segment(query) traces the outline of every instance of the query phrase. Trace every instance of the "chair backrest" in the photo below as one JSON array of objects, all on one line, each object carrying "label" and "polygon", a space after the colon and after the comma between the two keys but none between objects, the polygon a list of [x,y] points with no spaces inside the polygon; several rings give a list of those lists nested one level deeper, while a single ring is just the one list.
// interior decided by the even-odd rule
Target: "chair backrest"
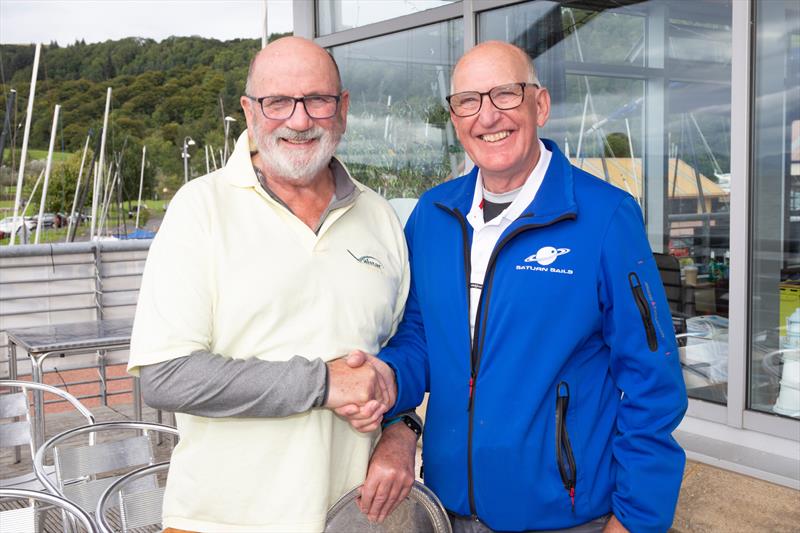
[{"label": "chair backrest", "polygon": [[[55,387],[48,385],[30,382],[11,380],[0,380],[0,391],[10,391],[4,394],[0,392],[0,420],[4,420],[0,425],[0,447],[7,448],[21,446],[29,447],[31,461],[36,453],[34,431],[36,418],[42,414],[33,412],[28,397],[28,391],[39,390],[59,397],[68,402],[85,420],[85,424],[94,424],[95,419],[91,412],[78,400],[70,394]],[[6,486],[1,479],[0,486]]]},{"label": "chair backrest", "polygon": [[359,489],[355,488],[346,494],[330,508],[327,514],[326,521],[325,533],[452,533],[452,529],[445,510],[440,502],[430,489],[418,482],[414,482],[408,497],[391,513],[380,526],[370,522],[357,506],[356,499],[359,494]]},{"label": "chair backrest", "polygon": [[[134,470],[119,478],[106,489],[100,497],[95,513],[99,528],[104,533],[128,532],[133,529],[139,531],[143,528],[148,528],[157,531],[161,531],[162,511],[165,475],[169,468],[169,462],[163,462]],[[120,529],[112,526],[108,516],[110,511],[116,511],[119,517]],[[142,488],[141,480],[148,480],[150,488]]]},{"label": "chair backrest", "polygon": [[63,515],[63,531],[75,531],[73,524],[77,523],[81,525],[83,530],[88,533],[99,533],[99,529],[89,514],[73,503],[59,496],[36,491],[20,489],[10,489],[0,488],[0,498],[26,499],[34,502],[32,506],[0,512],[0,533],[31,533],[44,530],[39,523],[36,511],[35,502],[46,503],[63,511],[67,516]]},{"label": "chair backrest", "polygon": [[[139,467],[154,464],[155,458],[149,433],[178,436],[177,429],[165,425],[141,422],[118,421],[84,426],[65,431],[49,439],[36,453],[34,465],[37,475],[51,492],[67,497],[89,513],[93,513],[103,492],[124,474]],[[48,453],[52,453],[56,474],[56,484],[46,479],[44,463]],[[81,435],[97,435],[99,443],[74,445],[75,438]],[[152,478],[143,478],[138,483],[138,490],[155,488]],[[125,437],[119,435],[126,430],[135,430],[144,434]],[[104,440],[104,436],[110,436],[114,440]]]},{"label": "chair backrest", "polygon": [[683,285],[681,278],[681,272],[679,259],[671,255],[659,253],[653,253],[654,258],[657,266],[671,311],[680,313],[684,313]]}]

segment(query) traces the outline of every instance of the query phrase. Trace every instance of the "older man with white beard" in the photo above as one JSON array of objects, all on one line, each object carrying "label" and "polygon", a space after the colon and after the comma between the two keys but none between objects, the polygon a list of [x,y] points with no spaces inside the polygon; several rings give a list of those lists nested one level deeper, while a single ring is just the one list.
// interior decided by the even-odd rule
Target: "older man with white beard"
[{"label": "older man with white beard", "polygon": [[149,253],[138,303],[131,348],[130,371],[140,374],[145,401],[153,407],[176,412],[181,439],[173,454],[164,503],[163,526],[173,530],[231,532],[256,531],[323,531],[327,507],[364,480],[374,435],[358,433],[332,411],[343,406],[373,406],[372,430],[395,398],[394,378],[386,365],[377,359],[349,361],[342,357],[355,350],[376,354],[394,332],[401,317],[409,285],[408,259],[402,228],[387,201],[354,180],[333,153],[345,129],[348,100],[332,57],[310,41],[289,37],[271,43],[253,58],[242,103],[248,125],[225,168],[188,183],[177,193]]}]

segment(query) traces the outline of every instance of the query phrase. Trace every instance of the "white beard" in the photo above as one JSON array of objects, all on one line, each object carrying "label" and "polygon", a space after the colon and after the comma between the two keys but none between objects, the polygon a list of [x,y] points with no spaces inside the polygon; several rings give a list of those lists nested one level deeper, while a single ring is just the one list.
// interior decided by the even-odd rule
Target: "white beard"
[{"label": "white beard", "polygon": [[[300,185],[310,184],[313,180],[324,168],[328,166],[342,135],[339,129],[331,130],[315,125],[304,131],[297,131],[285,126],[278,128],[267,134],[263,134],[259,125],[254,123],[255,141],[264,169],[269,177],[278,177],[290,180]],[[297,153],[293,150],[286,150],[280,145],[281,139],[300,141],[316,139],[319,145],[313,150],[305,153]]]}]

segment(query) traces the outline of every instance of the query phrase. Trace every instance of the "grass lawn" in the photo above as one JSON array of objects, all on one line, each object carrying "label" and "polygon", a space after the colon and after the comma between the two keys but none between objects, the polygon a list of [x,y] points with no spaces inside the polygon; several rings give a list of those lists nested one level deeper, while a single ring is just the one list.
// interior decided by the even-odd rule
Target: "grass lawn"
[{"label": "grass lawn", "polygon": [[[42,150],[32,149],[28,148],[28,155],[26,161],[41,160],[46,160],[48,152],[47,150]],[[72,154],[69,152],[54,151],[53,156],[53,162],[59,162],[64,161]],[[4,164],[10,164],[10,148],[6,148],[4,151],[3,158]],[[18,148],[15,152],[16,157],[19,158],[20,154],[20,150]]]},{"label": "grass lawn", "polygon": [[[165,203],[168,203],[168,200],[144,200],[141,202],[151,210],[151,213],[158,212],[163,212]],[[0,200],[0,218],[7,216],[11,216],[13,213],[13,209],[14,199],[8,199],[6,200]],[[32,203],[28,210],[28,215],[37,214],[38,212],[38,205]],[[87,213],[91,208],[91,202],[87,200],[87,206],[85,206],[84,213]],[[111,217],[111,213],[115,213],[116,209],[112,207],[110,211],[109,217]],[[128,202],[126,200],[123,204],[123,208],[127,209]],[[135,201],[131,201],[131,205],[134,211],[135,209]],[[23,201],[28,200],[25,197]]]},{"label": "grass lawn", "polygon": [[[159,217],[163,216],[165,200],[143,200],[143,204],[148,206],[147,211],[143,208],[140,217],[140,226],[149,218],[153,216]],[[67,232],[67,226],[60,228],[42,228],[40,235],[40,243],[64,242]],[[85,221],[77,228],[76,241],[86,240],[90,230],[90,221]],[[107,224],[103,227],[115,228],[119,220],[117,207],[112,207],[107,216]],[[0,202],[0,208],[6,208],[9,210],[0,210],[0,218],[12,215],[13,200]],[[131,202],[133,216],[125,219],[125,224],[129,233],[134,231],[135,213],[135,202]],[[38,206],[32,204],[28,210],[27,215],[38,214]],[[29,243],[33,243],[35,232],[35,228],[30,232]],[[0,239],[0,246],[8,244],[9,238]],[[83,212],[87,215],[92,206],[89,202]],[[123,216],[127,216],[127,201],[123,206]],[[15,242],[20,243],[19,234]]]}]

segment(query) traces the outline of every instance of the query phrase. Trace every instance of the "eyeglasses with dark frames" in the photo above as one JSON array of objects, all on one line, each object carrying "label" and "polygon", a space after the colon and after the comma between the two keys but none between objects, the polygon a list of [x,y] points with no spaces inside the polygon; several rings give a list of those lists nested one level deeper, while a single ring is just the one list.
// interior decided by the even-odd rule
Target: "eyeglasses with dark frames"
[{"label": "eyeglasses with dark frames", "polygon": [[244,96],[258,103],[264,116],[269,119],[276,120],[285,120],[290,118],[295,111],[298,102],[302,103],[306,113],[311,119],[327,119],[333,117],[337,112],[341,95],[307,95],[299,98],[280,95],[259,97],[255,97],[248,95]]},{"label": "eyeglasses with dark frames", "polygon": [[509,110],[520,106],[524,100],[524,91],[525,87],[534,87],[539,88],[539,84],[533,83],[517,82],[519,83],[506,84],[494,87],[487,92],[469,91],[457,93],[447,96],[446,99],[453,113],[459,117],[468,117],[477,114],[481,109],[483,100],[483,96],[488,96],[492,104],[499,110]]}]

